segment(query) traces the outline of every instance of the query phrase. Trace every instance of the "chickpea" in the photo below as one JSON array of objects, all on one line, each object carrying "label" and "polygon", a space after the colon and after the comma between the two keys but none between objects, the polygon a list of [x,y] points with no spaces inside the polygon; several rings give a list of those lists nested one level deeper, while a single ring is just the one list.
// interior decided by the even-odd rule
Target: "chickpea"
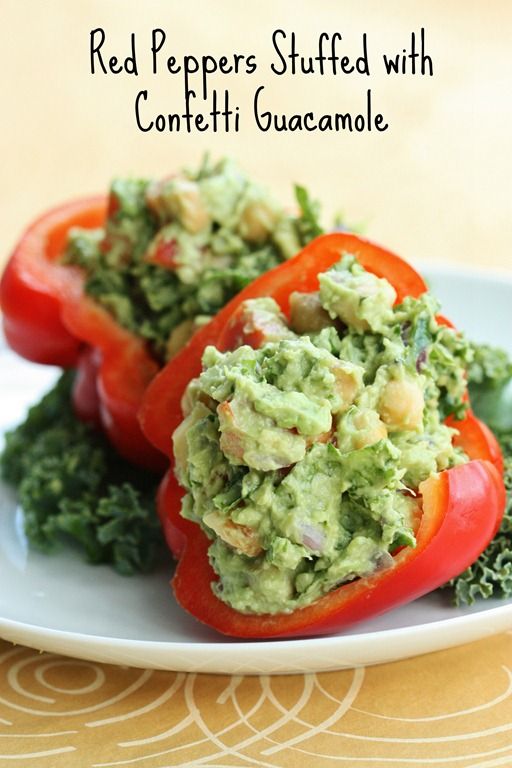
[{"label": "chickpea", "polygon": [[242,461],[244,454],[244,449],[243,434],[236,422],[235,415],[230,403],[226,401],[217,406],[217,411],[221,433],[219,445],[222,452],[226,455],[238,461]]},{"label": "chickpea", "polygon": [[211,512],[203,517],[203,522],[210,528],[225,542],[237,551],[250,557],[255,557],[261,553],[262,549],[258,533],[253,529],[248,526],[238,524],[229,519],[225,519],[218,512]]},{"label": "chickpea", "polygon": [[335,385],[341,404],[336,412],[342,412],[348,409],[353,403],[363,386],[361,370],[357,366],[341,361],[336,366],[331,369],[336,381]]},{"label": "chickpea", "polygon": [[176,218],[189,233],[195,234],[208,227],[210,220],[210,215],[201,197],[199,185],[195,182],[182,178],[174,178],[170,184],[168,191],[164,190],[162,198],[160,202],[160,209],[164,209],[172,218]]},{"label": "chickpea", "polygon": [[242,238],[250,242],[261,243],[266,240],[275,228],[277,220],[277,214],[264,200],[255,200],[248,203],[241,214],[238,226],[238,231]]},{"label": "chickpea", "polygon": [[419,382],[412,379],[393,379],[387,383],[379,402],[379,412],[382,419],[390,431],[413,430],[419,429],[422,424],[425,405],[423,391]]},{"label": "chickpea", "polygon": [[201,197],[199,186],[194,182],[185,180],[179,183],[176,196],[178,208],[178,217],[183,225],[191,234],[195,234],[209,226],[210,222],[210,215]]},{"label": "chickpea", "polygon": [[334,325],[328,313],[321,304],[319,292],[305,293],[293,292],[290,297],[290,324],[293,330],[299,334],[305,334],[309,332],[317,332],[325,328]]},{"label": "chickpea", "polygon": [[375,411],[360,411],[354,416],[353,423],[357,431],[353,439],[354,449],[358,450],[374,444],[383,439],[387,438],[387,428]]}]

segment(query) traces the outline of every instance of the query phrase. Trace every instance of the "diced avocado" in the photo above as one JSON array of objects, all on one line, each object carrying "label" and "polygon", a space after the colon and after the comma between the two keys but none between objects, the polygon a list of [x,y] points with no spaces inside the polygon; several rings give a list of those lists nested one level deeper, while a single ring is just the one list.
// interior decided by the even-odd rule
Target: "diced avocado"
[{"label": "diced avocado", "polygon": [[366,271],[353,259],[345,258],[338,268],[334,268],[320,275],[320,297],[322,304],[332,318],[338,318],[351,328],[360,332],[371,331],[380,331],[392,317],[392,308],[396,298],[396,292],[388,282]]}]

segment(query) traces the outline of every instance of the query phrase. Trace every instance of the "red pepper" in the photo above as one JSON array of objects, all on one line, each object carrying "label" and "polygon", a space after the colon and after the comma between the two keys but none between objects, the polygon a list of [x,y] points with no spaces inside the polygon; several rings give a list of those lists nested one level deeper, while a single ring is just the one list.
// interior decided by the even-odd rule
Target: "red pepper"
[{"label": "red pepper", "polygon": [[79,419],[101,429],[100,404],[97,383],[98,376],[101,363],[101,357],[99,350],[89,347],[85,347],[80,353],[76,365],[76,374],[73,386],[72,398],[74,410]]},{"label": "red pepper", "polygon": [[[173,583],[174,593],[179,604],[199,620],[227,635],[248,638],[318,635],[333,632],[417,598],[444,584],[474,562],[498,529],[505,508],[505,490],[501,475],[502,458],[495,436],[469,411],[463,420],[452,424],[460,431],[456,441],[468,454],[471,461],[431,477],[420,486],[423,501],[415,548],[406,547],[395,553],[393,567],[339,587],[310,605],[288,614],[248,615],[236,611],[218,599],[212,592],[211,585],[218,578],[209,564],[208,549],[211,543],[199,527],[179,516],[182,493],[170,469],[160,486],[158,509],[168,545],[179,561]],[[141,412],[141,423],[146,434],[155,446],[166,452],[172,460],[171,435],[182,419],[180,401],[189,380],[200,373],[202,352],[209,343],[228,349],[236,324],[236,310],[245,299],[271,295],[287,313],[290,293],[297,290],[304,292],[318,289],[318,275],[338,260],[344,251],[353,252],[366,269],[388,280],[395,287],[399,302],[407,295],[418,296],[426,290],[425,284],[412,268],[397,257],[353,235],[340,234],[319,238],[293,259],[256,280],[229,303],[214,320],[197,333],[186,348],[171,361],[148,387]]]},{"label": "red pepper", "polygon": [[447,425],[458,430],[460,434],[455,436],[453,443],[455,446],[463,448],[470,459],[484,459],[491,462],[496,468],[501,476],[503,474],[504,466],[503,458],[499,444],[491,431],[486,424],[476,417],[470,408],[466,413],[462,421],[449,417],[446,421]]},{"label": "red pepper", "polygon": [[29,227],[15,247],[0,281],[0,298],[5,336],[11,348],[31,361],[64,367],[78,366],[78,372],[73,399],[79,415],[89,421],[100,423],[120,454],[133,462],[157,469],[163,466],[162,457],[144,437],[136,417],[144,391],[158,369],[158,365],[149,354],[143,342],[117,324],[113,317],[84,293],[84,275],[79,268],[61,265],[58,260],[66,245],[69,229],[73,227],[96,228],[104,223],[108,203],[104,197],[93,197],[65,204],[44,214]]},{"label": "red pepper", "polygon": [[173,470],[169,469],[164,476],[159,487],[157,497],[157,510],[166,542],[175,559],[179,560],[185,548],[187,540],[195,537],[198,526],[194,523],[183,518],[180,513],[182,499],[185,493],[178,483]]}]

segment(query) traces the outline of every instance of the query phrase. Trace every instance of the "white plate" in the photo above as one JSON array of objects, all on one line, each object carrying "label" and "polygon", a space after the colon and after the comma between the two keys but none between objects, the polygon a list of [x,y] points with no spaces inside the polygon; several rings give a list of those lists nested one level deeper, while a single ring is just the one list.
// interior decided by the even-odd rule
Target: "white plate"
[{"label": "white plate", "polygon": [[[512,627],[512,602],[485,601],[470,609],[454,609],[446,593],[437,592],[376,619],[362,623],[344,634],[317,639],[244,642],[227,640],[197,623],[174,603],[168,583],[172,569],[149,576],[122,578],[105,566],[88,566],[75,552],[65,551],[51,557],[27,550],[22,531],[21,517],[13,494],[4,486],[0,491],[0,635],[6,639],[40,649],[92,660],[143,667],[185,671],[238,674],[311,672],[391,661],[468,642]],[[427,269],[434,292],[441,298],[445,313],[476,340],[493,342],[512,350],[509,332],[512,325],[512,276],[485,274],[456,268]],[[28,364],[6,350],[0,350],[1,391],[0,424],[1,431],[20,420],[28,404],[34,401],[56,376],[55,370]]]}]

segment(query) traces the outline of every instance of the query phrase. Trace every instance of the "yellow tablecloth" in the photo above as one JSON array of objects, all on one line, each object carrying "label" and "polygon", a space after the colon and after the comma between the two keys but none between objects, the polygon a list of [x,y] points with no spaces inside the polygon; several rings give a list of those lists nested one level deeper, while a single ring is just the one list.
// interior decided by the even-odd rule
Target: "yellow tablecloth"
[{"label": "yellow tablecloth", "polygon": [[323,674],[285,677],[230,677],[137,670],[66,659],[0,643],[0,765],[36,766],[40,768],[78,768],[129,765],[159,768],[166,766],[255,766],[298,767],[401,765],[407,768],[432,765],[483,768],[512,765],[512,639],[511,634],[398,663]]},{"label": "yellow tablecloth", "polygon": [[[511,268],[510,180],[512,176],[510,79],[512,6],[507,0],[412,3],[402,0],[261,1],[250,5],[232,0],[192,0],[184,4],[162,0],[91,0],[87,2],[3,0],[0,33],[0,69],[2,81],[2,172],[0,216],[1,251],[5,256],[25,223],[38,211],[71,197],[105,189],[112,174],[163,175],[186,163],[195,164],[206,148],[216,157],[229,152],[249,171],[291,204],[290,182],[299,181],[325,202],[328,216],[341,209],[349,222],[364,223],[368,234],[407,257]],[[117,765],[164,766],[352,766],[421,765],[490,767],[512,765],[512,654],[510,633],[473,644],[395,664],[320,675],[267,678],[227,678],[135,670],[68,660],[0,642],[0,764],[49,768]],[[179,110],[182,88],[180,79],[149,74],[148,43],[153,27],[167,30],[168,55],[254,53],[258,59],[257,74],[210,81],[220,88],[228,87],[243,116],[240,133],[193,134],[141,133],[134,124],[133,105],[137,91],[148,89],[147,114]],[[319,33],[339,31],[350,55],[358,53],[362,32],[368,33],[372,77],[272,77],[271,33],[277,28],[296,33],[301,52],[314,55]],[[252,119],[252,96],[258,84],[265,84],[266,107],[276,112],[360,110],[367,86],[391,125],[385,134],[262,133]],[[127,56],[132,31],[141,47],[140,76],[89,74],[89,31],[100,26],[106,31],[108,55]],[[386,77],[382,70],[382,53],[400,52],[423,26],[435,76]]]}]

